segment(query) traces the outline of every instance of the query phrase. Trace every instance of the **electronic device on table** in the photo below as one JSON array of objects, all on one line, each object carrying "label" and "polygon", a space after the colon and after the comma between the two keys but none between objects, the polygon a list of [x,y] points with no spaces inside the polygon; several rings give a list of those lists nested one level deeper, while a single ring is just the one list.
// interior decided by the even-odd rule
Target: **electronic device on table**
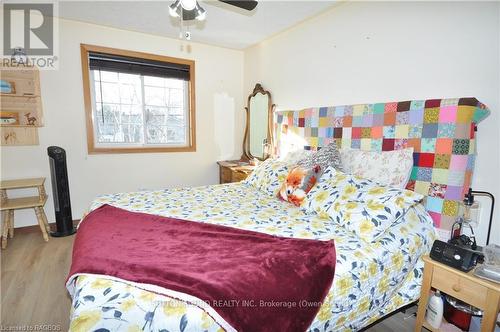
[{"label": "electronic device on table", "polygon": [[[475,206],[474,197],[470,188],[463,201],[462,208],[462,214],[452,226],[451,234],[451,238],[446,242],[438,240],[435,241],[431,250],[430,257],[435,260],[463,271],[469,271],[476,266],[477,263],[481,263],[484,257],[481,252],[481,248],[477,246],[473,228],[472,227],[471,208]],[[468,236],[462,233],[467,226],[470,229],[472,236]]]},{"label": "electronic device on table", "polygon": [[[436,240],[433,245],[430,255],[432,259],[454,268],[467,272],[473,269],[475,276],[495,282],[500,283],[500,247],[489,243],[495,199],[491,193],[480,191],[472,191],[470,188],[461,205],[461,214],[452,227],[451,237],[447,242]],[[464,330],[468,330],[473,315],[483,315],[481,310],[458,300],[449,295],[445,294],[446,299],[444,315],[448,321]],[[474,195],[479,196],[485,196],[491,198],[491,208],[486,242],[486,246],[480,247],[477,245],[473,227],[478,227],[479,221],[479,203],[474,201]],[[470,235],[463,234],[464,229],[470,229]]]},{"label": "electronic device on table", "polygon": [[475,267],[477,263],[482,262],[483,258],[482,253],[454,244],[436,240],[433,245],[430,253],[430,257],[435,260],[444,264],[460,270],[466,272],[470,271],[471,269]]}]

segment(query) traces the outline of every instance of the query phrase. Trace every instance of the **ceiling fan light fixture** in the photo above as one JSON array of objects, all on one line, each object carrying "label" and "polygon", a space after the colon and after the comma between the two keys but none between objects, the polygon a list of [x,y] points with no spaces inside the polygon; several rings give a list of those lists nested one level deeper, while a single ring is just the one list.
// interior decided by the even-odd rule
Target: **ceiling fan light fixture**
[{"label": "ceiling fan light fixture", "polygon": [[195,19],[199,21],[202,21],[206,19],[206,10],[203,8],[197,3],[195,9],[195,15],[196,13]]},{"label": "ceiling fan light fixture", "polygon": [[190,11],[196,8],[197,6],[198,5],[196,0],[180,0],[181,5],[184,10]]},{"label": "ceiling fan light fixture", "polygon": [[179,0],[177,0],[169,6],[169,15],[173,17],[179,17],[181,13],[181,1]]}]

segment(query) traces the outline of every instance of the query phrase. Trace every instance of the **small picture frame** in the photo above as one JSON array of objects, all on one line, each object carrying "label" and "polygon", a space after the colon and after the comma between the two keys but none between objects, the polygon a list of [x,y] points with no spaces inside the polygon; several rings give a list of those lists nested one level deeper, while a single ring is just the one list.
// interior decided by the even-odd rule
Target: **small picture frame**
[{"label": "small picture frame", "polygon": [[3,94],[15,94],[16,92],[15,87],[15,83],[11,81],[1,80],[0,81],[0,93]]},{"label": "small picture frame", "polygon": [[0,111],[0,125],[19,125],[19,113],[15,112]]}]

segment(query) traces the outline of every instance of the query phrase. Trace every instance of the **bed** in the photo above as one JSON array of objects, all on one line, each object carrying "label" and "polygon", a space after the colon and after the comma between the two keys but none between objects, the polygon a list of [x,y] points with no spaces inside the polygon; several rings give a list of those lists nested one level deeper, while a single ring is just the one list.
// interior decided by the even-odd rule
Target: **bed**
[{"label": "bed", "polygon": [[[423,266],[418,258],[430,249],[434,236],[432,221],[421,205],[414,208],[385,236],[378,242],[368,247],[358,238],[333,222],[305,214],[297,207],[260,193],[254,188],[243,183],[236,183],[195,188],[115,194],[99,197],[93,203],[91,209],[107,204],[133,211],[150,213],[189,220],[214,223],[283,236],[316,239],[334,238],[338,254],[334,283],[326,302],[319,312],[310,330],[357,329],[396,309],[417,299]],[[88,322],[89,316],[100,320],[92,329],[104,328],[111,331],[146,328],[151,331],[178,330],[182,316],[188,322],[185,331],[217,331],[220,327],[198,307],[191,305],[183,307],[169,306],[170,302],[175,300],[131,287],[126,284],[89,275],[77,279],[72,314],[72,329],[78,330],[80,322]],[[158,303],[163,310],[157,310],[151,324],[145,319],[147,312],[153,312]]]},{"label": "bed", "polygon": [[[328,331],[359,330],[380,318],[418,299],[423,268],[420,257],[429,251],[436,236],[435,227],[446,227],[446,220],[450,218],[449,203],[441,205],[440,211],[428,203],[428,197],[436,197],[430,190],[438,181],[428,181],[425,204],[415,205],[375,242],[368,244],[349,231],[328,219],[305,213],[299,208],[261,192],[247,183],[240,183],[191,188],[113,194],[97,197],[90,207],[91,211],[106,204],[132,211],[199,222],[211,223],[287,237],[323,240],[334,239],[337,256],[334,281],[330,290],[310,327],[309,331]],[[73,298],[70,331],[98,330],[103,331],[220,331],[222,325],[199,306],[145,290],[126,281],[86,273],[70,280],[67,286]],[[369,117],[374,120],[373,113],[381,108],[376,104],[335,108],[325,108],[277,114],[274,120],[279,151],[281,144],[297,143],[298,134],[305,149],[321,147],[337,137],[340,145],[348,145],[353,148],[366,148],[367,144],[375,150],[389,149],[389,143],[394,150],[416,143],[408,138],[411,125],[403,138],[396,138],[397,126],[404,125],[402,118],[411,123],[411,116],[395,116],[399,112],[422,109],[422,122],[429,120],[424,115],[427,106],[435,106],[436,100],[430,102],[424,101],[382,104],[382,114],[393,113],[393,131],[384,132],[385,136],[367,143],[366,130],[362,132],[363,137],[352,136],[352,117]],[[449,155],[460,153],[474,159],[474,132],[470,130],[489,111],[475,99],[454,99],[437,102],[445,108],[455,103],[456,114],[465,102],[470,114],[467,125],[472,136],[467,139],[467,153],[450,148]],[[418,192],[421,188],[418,169],[423,167],[416,158],[416,169],[409,184],[410,188]],[[469,176],[462,176],[461,191],[468,189],[473,161],[466,163]],[[420,134],[413,134],[413,139],[421,140],[423,136],[430,136],[424,125],[420,125]],[[452,201],[441,184],[440,200]],[[355,119],[367,128],[372,126],[371,122]],[[434,143],[440,135],[436,124]],[[347,124],[346,117],[351,117],[351,122]],[[335,128],[344,128],[343,134]],[[421,153],[420,146],[415,153]]]}]

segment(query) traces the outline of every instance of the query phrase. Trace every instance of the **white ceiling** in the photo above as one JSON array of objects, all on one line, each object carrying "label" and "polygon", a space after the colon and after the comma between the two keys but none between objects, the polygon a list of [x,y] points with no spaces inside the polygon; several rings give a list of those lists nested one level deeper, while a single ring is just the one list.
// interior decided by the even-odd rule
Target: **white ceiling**
[{"label": "white ceiling", "polygon": [[[207,18],[204,22],[191,21],[188,26],[192,34],[192,41],[199,42],[236,49],[243,49],[259,42],[308,18],[316,15],[333,5],[335,1],[259,1],[257,8],[249,12],[221,2],[204,0],[199,4],[207,10]],[[168,13],[168,6],[174,1],[168,0],[160,1],[59,1],[59,17],[140,32],[176,38],[179,36],[179,21],[170,17]]]}]

